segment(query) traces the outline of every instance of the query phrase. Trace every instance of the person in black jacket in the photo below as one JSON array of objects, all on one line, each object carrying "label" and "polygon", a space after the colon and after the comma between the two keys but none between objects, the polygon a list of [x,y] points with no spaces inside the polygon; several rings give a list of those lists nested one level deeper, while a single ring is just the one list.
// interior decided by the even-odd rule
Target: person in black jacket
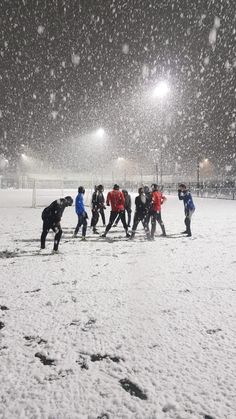
[{"label": "person in black jacket", "polygon": [[[124,196],[125,200],[125,210],[127,213],[128,218],[127,222],[127,226],[130,227],[131,219],[131,215],[132,211],[131,206],[131,197],[129,193],[128,195],[128,191],[123,189],[122,192]],[[117,227],[118,224],[121,218],[120,219],[120,215],[118,215],[118,216],[113,226],[113,227]]]},{"label": "person in black jacket", "polygon": [[99,218],[99,213],[101,216],[104,227],[105,225],[105,215],[104,211],[105,207],[105,199],[103,193],[104,190],[103,185],[98,185],[94,191],[94,192],[92,196],[92,213],[91,228],[93,229],[93,233],[95,234],[99,234],[96,228]]},{"label": "person in black jacket", "polygon": [[130,239],[134,238],[139,222],[141,221],[144,227],[146,233],[147,239],[150,239],[150,234],[148,224],[149,203],[149,202],[144,192],[144,188],[142,187],[141,186],[138,190],[138,194],[139,194],[135,199],[135,210],[133,224],[131,235]]},{"label": "person in black jacket", "polygon": [[58,199],[54,201],[47,207],[43,210],[42,214],[43,226],[43,230],[41,236],[41,249],[45,249],[45,243],[47,235],[50,229],[51,229],[55,232],[54,243],[53,251],[57,252],[62,233],[62,229],[60,224],[63,213],[66,207],[73,205],[73,200],[71,196],[66,196],[68,197]]}]

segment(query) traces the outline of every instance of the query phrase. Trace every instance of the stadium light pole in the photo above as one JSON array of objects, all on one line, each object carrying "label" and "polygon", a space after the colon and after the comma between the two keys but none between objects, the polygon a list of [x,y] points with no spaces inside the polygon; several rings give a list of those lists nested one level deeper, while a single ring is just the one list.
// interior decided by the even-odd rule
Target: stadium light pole
[{"label": "stadium light pole", "polygon": [[[153,91],[153,97],[154,99],[158,99],[160,103],[161,125],[162,133],[161,138],[162,138],[164,134],[163,133],[165,122],[163,115],[163,104],[164,98],[168,95],[170,91],[170,87],[168,83],[163,80],[158,82]],[[160,168],[160,183],[162,187],[163,174],[162,149],[162,144],[160,144],[160,157],[159,165],[156,164],[156,170],[158,171],[158,165]],[[158,177],[158,173],[157,174],[157,179]]]},{"label": "stadium light pole", "polygon": [[101,157],[101,179],[102,185],[104,180],[103,165],[103,160],[102,162],[104,151],[104,144],[105,130],[101,127],[97,129],[95,133],[96,138],[100,141],[101,151],[102,156]]},{"label": "stadium light pole", "polygon": [[205,165],[204,164],[204,163],[208,163],[210,159],[206,158],[202,160],[201,160],[199,156],[197,159],[197,196],[199,196],[200,192],[200,172],[201,166]]}]

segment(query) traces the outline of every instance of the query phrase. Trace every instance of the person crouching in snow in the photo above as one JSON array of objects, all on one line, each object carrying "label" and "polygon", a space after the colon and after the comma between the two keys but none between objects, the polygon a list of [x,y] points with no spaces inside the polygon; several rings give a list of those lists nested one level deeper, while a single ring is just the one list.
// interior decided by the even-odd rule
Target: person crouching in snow
[{"label": "person crouching in snow", "polygon": [[192,236],[191,229],[191,218],[195,210],[195,207],[191,194],[187,188],[185,184],[181,183],[183,184],[179,184],[178,195],[179,200],[183,200],[184,205],[185,219],[184,221],[187,229],[180,234],[187,234],[188,238]]},{"label": "person crouching in snow", "polygon": [[82,240],[86,240],[87,222],[87,218],[88,218],[87,214],[85,210],[84,202],[84,198],[85,190],[83,186],[80,186],[78,189],[78,194],[76,198],[75,205],[75,210],[78,217],[78,222],[73,235],[74,239],[77,235],[79,230],[82,224]]},{"label": "person crouching in snow", "polygon": [[108,192],[107,198],[106,201],[107,206],[111,205],[111,209],[109,222],[102,237],[105,237],[112,226],[117,216],[120,215],[120,218],[124,228],[126,232],[126,237],[131,237],[128,233],[128,227],[126,223],[125,216],[125,211],[124,207],[125,203],[125,199],[123,194],[119,189],[119,185],[115,184],[112,191]]},{"label": "person crouching in snow", "polygon": [[47,235],[50,229],[51,229],[56,233],[54,239],[54,244],[53,251],[57,253],[59,244],[62,234],[62,230],[60,222],[64,211],[66,207],[73,205],[73,200],[71,196],[66,196],[68,197],[62,198],[52,202],[49,206],[44,209],[42,213],[43,226],[43,230],[41,236],[41,249],[45,249],[45,243]]}]

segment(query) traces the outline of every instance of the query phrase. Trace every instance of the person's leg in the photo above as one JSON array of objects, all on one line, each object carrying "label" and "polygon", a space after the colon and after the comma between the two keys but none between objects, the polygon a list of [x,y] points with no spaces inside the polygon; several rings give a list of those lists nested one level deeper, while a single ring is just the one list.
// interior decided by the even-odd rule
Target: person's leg
[{"label": "person's leg", "polygon": [[130,227],[131,221],[131,214],[132,210],[130,209],[128,210],[127,211],[128,218],[127,222],[127,226]]},{"label": "person's leg", "polygon": [[154,239],[154,235],[156,230],[156,212],[153,211],[151,214],[151,238]]},{"label": "person's leg", "polygon": [[105,233],[101,236],[105,237],[108,231],[109,231],[113,224],[118,214],[116,211],[111,211],[110,214],[109,222],[107,226],[106,225]]},{"label": "person's leg", "polygon": [[119,213],[115,221],[114,226],[115,228],[117,226],[121,218]]},{"label": "person's leg", "polygon": [[120,214],[120,218],[124,228],[126,232],[126,236],[129,237],[128,230],[128,228],[125,217],[125,211],[121,211]]},{"label": "person's leg", "polygon": [[133,224],[132,228],[131,237],[132,238],[135,236],[136,230],[139,223],[140,219],[138,215],[138,214],[135,213],[134,216]]},{"label": "person's leg", "polygon": [[76,236],[78,233],[79,229],[82,224],[81,216],[78,215],[78,222],[74,232],[74,236]]},{"label": "person's leg", "polygon": [[47,235],[51,227],[50,228],[50,223],[48,221],[44,221],[43,224],[43,230],[41,236],[41,249],[45,249],[45,243]]},{"label": "person's leg", "polygon": [[97,209],[94,209],[92,213],[93,214],[91,224],[92,229],[93,227],[93,232],[96,232],[97,231],[96,228],[97,223],[99,218],[99,214]]},{"label": "person's leg", "polygon": [[150,236],[149,225],[149,219],[150,219],[149,215],[145,215],[142,221],[142,223],[147,237],[150,241],[151,234]]},{"label": "person's leg", "polygon": [[193,214],[194,210],[190,211],[191,210],[186,210],[185,213],[185,217],[186,215],[185,219],[186,231],[188,237],[191,237],[192,236],[191,229],[191,218]]},{"label": "person's leg", "polygon": [[85,238],[87,229],[87,221],[86,217],[83,217],[82,226],[83,224],[82,231],[82,238]]},{"label": "person's leg", "polygon": [[101,208],[100,211],[101,216],[103,225],[104,227],[106,225],[105,216],[104,208]]},{"label": "person's leg", "polygon": [[58,224],[54,227],[53,226],[53,231],[56,233],[54,239],[54,245],[53,250],[56,251],[58,250],[59,243],[62,235],[62,231],[60,223]]},{"label": "person's leg", "polygon": [[166,236],[166,233],[164,224],[161,217],[161,212],[157,213],[157,220],[160,226],[162,231],[162,235],[165,236]]}]

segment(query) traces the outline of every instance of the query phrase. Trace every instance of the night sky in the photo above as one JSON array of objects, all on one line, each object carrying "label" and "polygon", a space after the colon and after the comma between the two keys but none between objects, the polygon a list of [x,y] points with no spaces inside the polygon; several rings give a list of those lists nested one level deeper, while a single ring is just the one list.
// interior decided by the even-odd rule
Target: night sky
[{"label": "night sky", "polygon": [[[105,161],[121,156],[134,159],[142,159],[147,166],[155,149],[157,154],[162,149],[163,160],[177,160],[183,164],[193,159],[208,157],[217,165],[223,166],[234,162],[236,150],[236,0],[184,0],[83,0],[2,0],[0,19],[1,42],[0,47],[0,81],[1,85],[0,108],[0,154],[14,162],[22,152],[22,143],[28,152],[67,167],[88,167],[92,164],[97,145],[87,138],[95,130],[102,126],[106,133],[106,143],[103,149]],[[167,80],[171,92],[162,100],[153,101],[152,92],[158,80]]]}]

